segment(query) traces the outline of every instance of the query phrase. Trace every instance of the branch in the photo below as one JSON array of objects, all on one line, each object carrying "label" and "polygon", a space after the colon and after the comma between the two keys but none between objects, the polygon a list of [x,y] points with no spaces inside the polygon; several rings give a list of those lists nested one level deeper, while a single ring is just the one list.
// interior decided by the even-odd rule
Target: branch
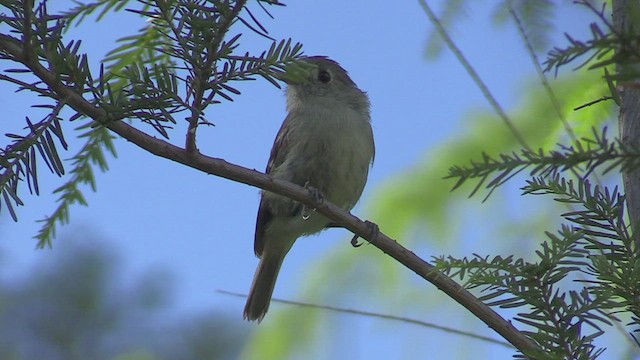
[{"label": "branch", "polygon": [[509,1],[507,3],[509,13],[513,17],[517,30],[526,46],[527,52],[531,59],[537,74],[548,97],[552,104],[555,111],[558,116],[571,140],[575,142],[578,140],[562,109],[558,98],[552,88],[541,66],[538,58],[522,21],[516,11],[513,2]]},{"label": "branch", "polygon": [[[212,44],[208,48],[204,56],[205,60],[201,66],[199,64],[192,69],[194,78],[193,99],[192,115],[187,119],[189,123],[186,136],[186,149],[191,152],[198,152],[196,141],[196,134],[202,112],[208,104],[203,104],[204,93],[205,93],[214,62],[219,58],[219,48],[225,36],[235,19],[237,19],[240,12],[245,6],[247,0],[236,1],[236,3],[233,8],[228,10],[228,14],[220,14],[223,18],[222,22]],[[178,40],[181,36],[176,31],[175,35]]]},{"label": "branch", "polygon": [[[621,101],[620,105],[619,120],[620,138],[623,145],[637,145],[640,138],[640,90],[629,86],[618,86]],[[638,225],[640,225],[640,169],[634,169],[627,171],[623,171],[622,175],[627,201],[628,211],[633,234],[636,239],[636,245],[640,246],[637,239],[638,233]],[[637,26],[632,26],[632,19],[630,11],[634,6],[636,11],[639,7],[635,1],[618,0],[613,2],[613,16],[614,26],[618,32],[628,32],[635,28],[637,33]],[[616,71],[622,72],[624,67],[618,64]]]},{"label": "branch", "polygon": [[420,0],[419,2],[430,21],[435,26],[438,33],[468,74],[479,88],[485,98],[521,146],[527,150],[531,150],[527,142],[521,133],[490,91],[473,67],[465,57],[462,52],[453,41],[442,24],[431,9],[426,0]]},{"label": "branch", "polygon": [[333,222],[340,225],[369,242],[444,292],[488,325],[524,354],[533,358],[540,358],[545,356],[536,344],[511,324],[457,283],[437,270],[434,266],[428,263],[381,232],[372,232],[369,223],[363,221],[346,211],[328,202],[316,203],[314,197],[303,187],[284,181],[275,179],[263,173],[230,163],[222,159],[209,157],[196,152],[192,152],[151,136],[118,119],[111,119],[106,112],[85,99],[73,89],[62,84],[54,73],[43,67],[37,59],[25,56],[20,42],[9,36],[0,34],[0,50],[10,54],[16,60],[24,65],[53,90],[58,100],[63,100],[76,111],[85,115],[143,149],[155,155],[174,161],[203,172],[263,189],[292,199],[314,208]]},{"label": "branch", "polygon": [[[350,314],[381,319],[402,322],[408,324],[412,324],[424,327],[471,338],[513,349],[512,345],[506,342],[489,337],[447,326],[443,326],[428,322],[407,317],[378,313],[346,308],[295,301],[287,300],[273,297],[270,301],[279,303],[315,309],[321,309],[346,314]],[[247,299],[247,294],[243,294],[224,290],[216,290],[218,293]]]}]

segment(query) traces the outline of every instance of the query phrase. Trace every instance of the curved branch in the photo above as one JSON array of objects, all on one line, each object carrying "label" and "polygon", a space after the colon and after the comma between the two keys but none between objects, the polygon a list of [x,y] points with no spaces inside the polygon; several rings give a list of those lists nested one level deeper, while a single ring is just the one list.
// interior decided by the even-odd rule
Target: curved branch
[{"label": "curved branch", "polygon": [[533,358],[543,358],[544,354],[536,344],[490,308],[453,280],[440,272],[436,268],[381,232],[371,232],[370,223],[365,222],[348,212],[328,202],[316,203],[314,197],[303,187],[284,181],[275,179],[263,173],[230,163],[222,159],[205,156],[196,151],[189,151],[147,134],[122,121],[113,121],[104,111],[85,99],[72,88],[67,87],[58,80],[54,74],[40,64],[36,59],[23,56],[22,45],[9,36],[0,34],[0,50],[10,54],[17,61],[22,63],[53,90],[59,100],[63,100],[76,111],[85,115],[143,149],[153,154],[185,165],[207,173],[267,190],[285,196],[314,208],[333,222],[342,226],[370,243],[440,289],[488,325],[524,354]]}]

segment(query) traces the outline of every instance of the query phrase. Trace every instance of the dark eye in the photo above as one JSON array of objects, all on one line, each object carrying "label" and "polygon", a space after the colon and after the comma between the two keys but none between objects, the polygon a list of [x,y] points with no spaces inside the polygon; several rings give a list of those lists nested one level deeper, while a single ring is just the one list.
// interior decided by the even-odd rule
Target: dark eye
[{"label": "dark eye", "polygon": [[328,71],[324,70],[320,70],[318,74],[318,80],[322,83],[327,83],[331,81],[331,75]]}]

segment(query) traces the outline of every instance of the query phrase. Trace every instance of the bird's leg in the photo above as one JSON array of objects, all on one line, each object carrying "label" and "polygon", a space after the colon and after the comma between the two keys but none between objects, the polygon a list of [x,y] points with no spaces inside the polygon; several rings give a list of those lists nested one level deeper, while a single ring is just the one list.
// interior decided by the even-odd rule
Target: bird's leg
[{"label": "bird's leg", "polygon": [[[378,225],[374,223],[367,220],[365,220],[365,225],[367,226],[368,230],[368,234],[370,238],[375,238],[377,237],[379,233],[379,229]],[[359,236],[355,233],[351,241],[351,245],[354,247],[359,247],[365,242],[358,242]]]},{"label": "bird's leg", "polygon": [[311,186],[309,181],[305,182],[304,188],[308,191],[313,198],[316,203],[321,205],[324,201],[324,197],[322,193],[316,188]]},{"label": "bird's leg", "polygon": [[[321,204],[324,202],[324,198],[322,194],[319,190],[315,188],[310,185],[309,181],[308,181],[306,182],[305,183],[304,188],[308,191],[313,198],[316,204]],[[315,212],[317,210],[314,208],[310,210],[307,206],[308,205],[303,205],[302,212],[302,218],[305,220],[309,219],[311,212]]]}]

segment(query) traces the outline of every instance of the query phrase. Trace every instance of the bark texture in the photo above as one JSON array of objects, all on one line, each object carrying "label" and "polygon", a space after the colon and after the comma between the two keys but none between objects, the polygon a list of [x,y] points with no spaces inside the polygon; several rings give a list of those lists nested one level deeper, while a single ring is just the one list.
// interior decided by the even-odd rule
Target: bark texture
[{"label": "bark texture", "polygon": [[[623,144],[640,144],[640,90],[635,87],[627,86],[623,83],[618,85],[618,89],[621,102],[619,116],[619,123],[620,137]],[[634,236],[637,242],[638,227],[640,218],[640,169],[636,170],[626,171],[622,174],[627,203],[627,208]],[[633,18],[632,14],[637,14],[639,5],[637,0],[613,0],[613,20],[614,28],[619,32],[627,32],[632,31],[638,35],[638,25],[632,26]]]}]

